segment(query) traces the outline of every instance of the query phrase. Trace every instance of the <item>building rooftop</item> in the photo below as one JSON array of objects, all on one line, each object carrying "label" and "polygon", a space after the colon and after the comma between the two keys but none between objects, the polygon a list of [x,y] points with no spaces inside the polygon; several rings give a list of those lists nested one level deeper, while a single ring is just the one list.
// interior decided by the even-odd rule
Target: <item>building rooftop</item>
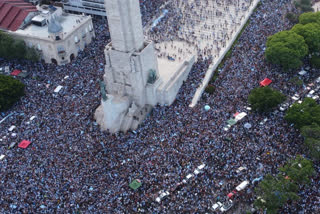
[{"label": "building rooftop", "polygon": [[29,14],[31,12],[36,12],[37,8],[30,3],[25,2],[22,0],[0,0],[0,28],[7,30],[14,31],[16,31],[22,24],[25,19]]},{"label": "building rooftop", "polygon": [[[91,17],[89,16],[76,15],[70,14],[66,14],[68,15],[62,15],[59,17],[57,17],[57,19],[61,27],[62,27],[63,37],[67,37],[70,33],[74,31],[74,29],[81,25]],[[42,26],[38,26],[33,24],[29,24],[26,28],[17,30],[15,33],[22,35],[43,39],[52,40],[49,38],[48,25]],[[50,17],[46,18],[50,21]],[[40,17],[35,18],[40,20]]]}]

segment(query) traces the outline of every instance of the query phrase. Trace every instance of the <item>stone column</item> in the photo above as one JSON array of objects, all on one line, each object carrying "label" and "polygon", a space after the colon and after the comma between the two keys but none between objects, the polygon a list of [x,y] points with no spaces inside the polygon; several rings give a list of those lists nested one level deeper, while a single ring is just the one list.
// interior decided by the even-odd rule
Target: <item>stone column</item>
[{"label": "stone column", "polygon": [[143,46],[144,40],[143,30],[141,16],[139,2],[138,0],[105,0],[105,5],[110,33],[111,35],[112,47],[116,50],[123,52],[128,52],[140,50]]}]

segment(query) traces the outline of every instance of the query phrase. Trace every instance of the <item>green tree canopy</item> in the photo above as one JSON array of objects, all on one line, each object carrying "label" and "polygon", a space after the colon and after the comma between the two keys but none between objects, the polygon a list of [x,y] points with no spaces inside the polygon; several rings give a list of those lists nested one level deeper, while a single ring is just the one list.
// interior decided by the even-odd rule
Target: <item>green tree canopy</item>
[{"label": "green tree canopy", "polygon": [[311,125],[302,127],[301,132],[305,139],[305,144],[309,151],[312,158],[313,158],[316,160],[320,160],[320,125],[314,123]]},{"label": "green tree canopy", "polygon": [[308,46],[310,52],[314,53],[315,52],[319,52],[320,48],[320,25],[316,23],[309,23],[304,25],[300,24],[296,24],[292,29],[292,31],[293,31],[304,38],[305,41]]},{"label": "green tree canopy", "polygon": [[306,159],[299,155],[294,159],[289,161],[289,162],[279,169],[279,170],[295,182],[299,184],[309,184],[310,182],[310,177],[314,172],[314,170],[313,165],[311,161]]},{"label": "green tree canopy", "polygon": [[320,12],[307,12],[309,13],[304,13],[299,16],[299,23],[305,25],[305,24],[314,23],[320,24]]},{"label": "green tree canopy", "polygon": [[266,45],[267,47],[265,54],[267,60],[273,64],[276,64],[281,66],[286,70],[300,67],[302,64],[302,60],[308,53],[308,47],[303,37],[292,31],[283,31],[268,37]]},{"label": "green tree canopy", "polygon": [[312,158],[318,161],[320,160],[320,139],[318,138],[306,138],[305,140],[305,144],[309,151]]},{"label": "green tree canopy", "polygon": [[40,55],[37,50],[33,47],[27,47],[24,41],[18,39],[14,39],[9,35],[0,31],[0,57],[8,59],[26,59],[34,61],[38,61],[40,59]]},{"label": "green tree canopy", "polygon": [[260,112],[268,112],[281,103],[285,100],[285,96],[280,92],[269,87],[259,87],[261,88],[256,88],[252,90],[248,98],[248,101],[251,105],[253,110]]},{"label": "green tree canopy", "polygon": [[266,210],[268,214],[276,214],[279,208],[283,206],[288,200],[296,200],[300,197],[295,193],[298,191],[298,186],[286,179],[280,175],[275,177],[268,174],[259,184],[255,190],[256,193],[259,197],[254,203],[256,207]]},{"label": "green tree canopy", "polygon": [[297,103],[293,104],[293,106],[289,108],[286,114],[285,118],[289,123],[293,123],[294,124],[296,128],[302,128],[303,126],[307,126],[313,124],[313,123],[320,124],[320,105],[317,104],[316,101],[311,98],[305,98],[303,102],[300,104]]},{"label": "green tree canopy", "polygon": [[312,4],[311,0],[299,0],[295,1],[295,4],[297,8],[301,8],[299,9],[303,12],[313,11]]},{"label": "green tree canopy", "polygon": [[8,109],[16,102],[20,99],[20,97],[24,95],[24,84],[20,82],[20,81],[9,76],[0,75],[0,111],[3,111]]}]

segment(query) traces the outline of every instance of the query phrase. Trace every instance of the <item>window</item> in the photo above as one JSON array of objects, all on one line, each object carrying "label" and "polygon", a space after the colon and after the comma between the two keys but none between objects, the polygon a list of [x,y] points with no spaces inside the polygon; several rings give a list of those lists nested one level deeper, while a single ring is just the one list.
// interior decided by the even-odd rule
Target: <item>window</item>
[{"label": "window", "polygon": [[58,54],[60,55],[64,55],[66,52],[64,47],[62,46],[58,46],[57,51],[58,49]]}]

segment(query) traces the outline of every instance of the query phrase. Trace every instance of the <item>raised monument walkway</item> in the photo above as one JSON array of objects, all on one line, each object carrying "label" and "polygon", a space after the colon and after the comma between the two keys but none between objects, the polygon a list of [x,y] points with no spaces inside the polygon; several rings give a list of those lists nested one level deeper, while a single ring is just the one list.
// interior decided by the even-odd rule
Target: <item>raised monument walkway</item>
[{"label": "raised monument walkway", "polygon": [[227,44],[225,48],[223,48],[221,52],[217,58],[214,58],[213,62],[209,67],[203,80],[201,84],[197,89],[190,105],[188,106],[193,107],[194,107],[200,99],[203,92],[207,86],[211,78],[213,73],[217,68],[225,56],[232,46],[240,32],[247,22],[254,10],[257,6],[260,1],[261,0],[253,0],[253,2],[247,14],[246,14],[244,19],[242,19],[240,24],[238,28],[234,34],[231,40],[227,41]]},{"label": "raised monument walkway", "polygon": [[169,68],[173,65],[179,63],[185,59],[189,59],[193,56],[196,61],[200,55],[204,58],[212,56],[212,63],[209,67],[204,78],[194,94],[190,107],[194,107],[197,103],[210,80],[213,73],[231,47],[235,40],[259,2],[259,0],[235,0],[231,1],[225,0],[215,0],[211,1],[203,0],[186,0],[184,1],[178,0],[176,1],[171,1],[162,9],[170,11],[165,16],[163,21],[159,22],[155,34],[150,27],[146,27],[146,33],[152,40],[157,41],[155,45],[158,56],[158,62]]}]

